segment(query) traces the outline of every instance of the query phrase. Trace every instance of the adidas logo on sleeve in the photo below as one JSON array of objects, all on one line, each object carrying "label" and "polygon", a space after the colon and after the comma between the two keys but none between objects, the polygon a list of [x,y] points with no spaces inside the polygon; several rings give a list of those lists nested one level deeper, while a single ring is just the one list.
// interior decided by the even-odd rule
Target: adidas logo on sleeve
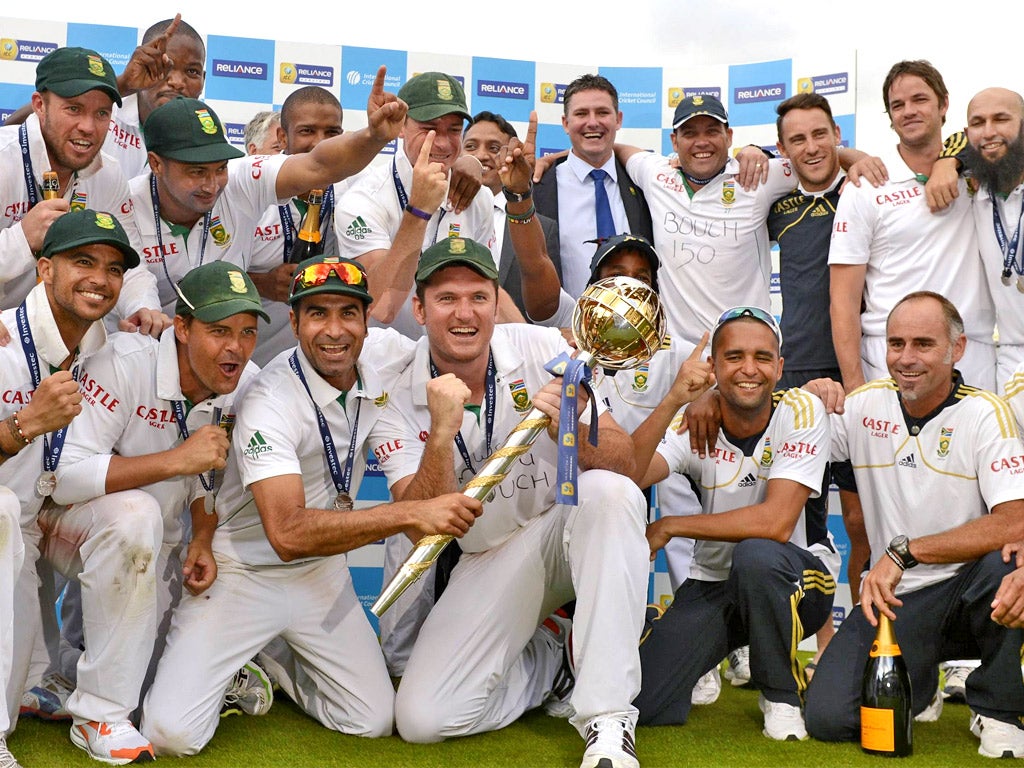
[{"label": "adidas logo on sleeve", "polygon": [[250,439],[246,447],[243,451],[243,455],[250,458],[256,458],[261,454],[273,451],[273,447],[268,443],[259,431],[256,431]]}]

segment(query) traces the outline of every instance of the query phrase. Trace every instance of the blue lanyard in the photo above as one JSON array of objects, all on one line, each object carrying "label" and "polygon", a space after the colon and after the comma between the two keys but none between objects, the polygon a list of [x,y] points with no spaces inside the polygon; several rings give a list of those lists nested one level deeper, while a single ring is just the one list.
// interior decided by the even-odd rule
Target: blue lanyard
[{"label": "blue lanyard", "polygon": [[[290,204],[278,206],[282,226],[284,242],[283,255],[283,263],[289,262],[294,242],[293,234],[296,230],[290,208]],[[334,190],[332,186],[325,191],[319,218],[319,229],[323,230],[325,222],[329,220],[333,212],[334,200]]]},{"label": "blue lanyard", "polygon": [[338,492],[347,494],[350,488],[357,442],[359,416],[361,408],[362,398],[358,398],[356,413],[351,430],[351,437],[347,459],[343,474],[340,469],[337,451],[329,427],[321,410],[314,400],[298,360],[297,350],[289,358],[289,365],[304,387],[314,407],[327,461],[333,484]]},{"label": "blue lanyard", "polygon": [[590,385],[592,372],[589,366],[563,352],[544,366],[546,371],[563,378],[559,419],[559,428],[556,502],[560,504],[577,505],[578,448],[576,443],[577,421],[577,387],[582,387],[588,392],[591,409],[591,422],[588,440],[595,447],[598,441],[598,419],[596,399]]},{"label": "blue lanyard", "polygon": [[[29,367],[34,390],[40,386],[42,380],[39,359],[31,329],[28,322],[25,301],[16,309],[16,320],[18,328],[20,341]],[[44,434],[43,468],[45,472],[54,472],[57,468],[66,438],[67,425],[52,433],[52,441]],[[78,383],[79,371],[79,365],[74,365],[72,372],[73,379]]]},{"label": "blue lanyard", "polygon": [[38,203],[39,197],[30,155],[29,147],[27,126],[23,123],[19,129],[19,139],[23,163],[23,168],[30,209]]},{"label": "blue lanyard", "polygon": [[[485,447],[487,456],[490,456],[496,405],[496,367],[493,360],[493,354],[489,353],[488,363],[485,381]],[[455,437],[455,443],[466,467],[474,474],[476,473],[467,447],[460,430]],[[437,378],[440,374],[431,357],[429,362],[430,366],[431,378]]]},{"label": "blue lanyard", "polygon": [[[190,435],[186,420],[183,401],[177,400],[171,401],[174,414],[182,440],[186,441]],[[200,473],[199,478],[204,488],[208,492],[213,492],[214,482],[215,470],[211,468],[208,478]],[[222,408],[216,407],[213,410],[213,417],[210,424],[220,425]]]},{"label": "blue lanyard", "polygon": [[[174,282],[170,277],[163,248],[161,219],[159,213],[159,200],[155,176],[151,171],[150,176],[151,202],[153,210],[155,230],[162,267],[169,285],[174,289]],[[198,267],[202,266],[209,233],[212,212],[206,212],[203,217],[203,226]],[[187,235],[185,239],[186,254],[187,258]]]},{"label": "blue lanyard", "polygon": [[[392,173],[394,186],[400,203],[400,215],[405,209],[408,204],[408,196],[398,173],[396,160],[393,157],[392,166]],[[436,244],[438,239],[442,221],[447,212],[442,206],[431,244]]]},{"label": "blue lanyard", "polygon": [[1018,217],[1017,226],[1011,239],[1008,241],[999,210],[998,198],[993,194],[991,198],[993,215],[993,227],[997,241],[1004,256],[1003,267],[1001,278],[1004,285],[1008,285],[1014,270],[1019,276],[1024,274],[1024,260],[1019,266],[1016,257],[1019,245],[1021,216],[1024,216],[1024,198],[1022,198],[1021,213]]}]

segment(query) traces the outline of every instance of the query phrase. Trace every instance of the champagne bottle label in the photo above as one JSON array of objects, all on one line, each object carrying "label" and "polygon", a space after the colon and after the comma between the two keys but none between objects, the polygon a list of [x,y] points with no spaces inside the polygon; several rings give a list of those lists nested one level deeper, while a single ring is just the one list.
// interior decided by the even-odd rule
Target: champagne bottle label
[{"label": "champagne bottle label", "polygon": [[891,709],[881,709],[862,706],[860,710],[861,716],[861,746],[865,749],[881,752],[895,752],[895,712]]},{"label": "champagne bottle label", "polygon": [[872,645],[869,654],[870,657],[883,657],[900,656],[901,652],[898,644],[891,644],[881,643],[876,639]]}]

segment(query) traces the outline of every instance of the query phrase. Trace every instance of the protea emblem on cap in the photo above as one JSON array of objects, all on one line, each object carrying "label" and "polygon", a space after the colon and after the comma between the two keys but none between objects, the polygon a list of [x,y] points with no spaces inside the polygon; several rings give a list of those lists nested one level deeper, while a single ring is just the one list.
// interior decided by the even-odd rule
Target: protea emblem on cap
[{"label": "protea emblem on cap", "polygon": [[450,238],[450,253],[454,255],[463,254],[466,252],[466,247],[465,240],[461,238]]},{"label": "protea emblem on cap", "polygon": [[437,82],[438,97],[443,100],[448,101],[452,100],[454,97],[450,82],[445,79],[438,79]]},{"label": "protea emblem on cap", "polygon": [[112,217],[105,213],[97,213],[95,219],[96,226],[106,229],[113,229],[116,227]]},{"label": "protea emblem on cap", "polygon": [[230,289],[234,292],[247,295],[248,291],[242,272],[233,270],[227,273],[229,280]]},{"label": "protea emblem on cap", "polygon": [[209,112],[205,109],[200,109],[195,111],[200,123],[201,129],[206,133],[210,135],[217,135],[217,127],[215,122]]},{"label": "protea emblem on cap", "polygon": [[693,97],[693,102],[694,106],[702,106],[704,102],[702,96],[698,95]]},{"label": "protea emblem on cap", "polygon": [[87,55],[88,61],[88,70],[94,75],[98,77],[105,77],[106,75],[102,60],[99,56],[91,55]]}]

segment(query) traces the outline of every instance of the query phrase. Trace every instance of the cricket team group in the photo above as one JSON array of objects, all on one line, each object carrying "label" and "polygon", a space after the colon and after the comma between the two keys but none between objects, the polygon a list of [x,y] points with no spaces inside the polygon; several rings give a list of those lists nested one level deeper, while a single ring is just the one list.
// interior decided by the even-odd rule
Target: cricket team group
[{"label": "cricket team group", "polygon": [[[535,113],[523,137],[500,113],[470,113],[461,78],[442,72],[416,73],[390,94],[380,67],[367,103],[366,128],[345,131],[339,99],[317,85],[294,88],[278,112],[255,115],[239,151],[202,95],[207,58],[203,37],[179,16],[150,26],[120,76],[97,51],[63,46],[39,61],[31,102],[0,127],[0,685],[0,734],[10,737],[20,716],[66,721],[72,743],[99,761],[117,765],[201,752],[225,715],[261,716],[283,695],[324,726],[344,734],[427,743],[501,729],[534,708],[570,722],[584,740],[581,768],[638,768],[636,725],[685,725],[692,707],[713,704],[725,680],[757,689],[767,739],[858,741],[861,680],[880,614],[895,620],[919,720],[937,720],[946,700],[965,700],[980,755],[1024,758],[1024,442],[1024,252],[1024,98],[1007,88],[985,88],[971,99],[962,131],[941,75],[927,60],[898,61],[881,86],[896,142],[874,155],[845,145],[826,97],[802,92],[777,105],[777,151],[733,146],[727,110],[716,96],[685,94],[673,113],[670,157],[616,141],[623,118],[614,84],[599,74],[583,74],[565,88],[562,123],[572,149],[537,159]],[[612,295],[648,312],[660,301],[667,333],[644,362],[574,364],[590,316],[576,307]],[[424,537],[456,539],[372,628],[354,589],[345,553],[384,540],[386,584]],[[463,491],[534,408],[543,415],[533,447],[510,462],[484,502]],[[827,524],[829,487],[836,484],[849,544],[848,580],[858,605],[835,630],[831,610],[843,560]],[[670,605],[647,605],[651,561],[665,556],[674,593]],[[355,502],[369,458],[384,473],[392,502]],[[778,247],[781,319],[770,305],[773,243]],[[0,768],[17,768],[17,736],[0,739]],[[815,634],[818,653],[805,665],[797,647]]]}]

